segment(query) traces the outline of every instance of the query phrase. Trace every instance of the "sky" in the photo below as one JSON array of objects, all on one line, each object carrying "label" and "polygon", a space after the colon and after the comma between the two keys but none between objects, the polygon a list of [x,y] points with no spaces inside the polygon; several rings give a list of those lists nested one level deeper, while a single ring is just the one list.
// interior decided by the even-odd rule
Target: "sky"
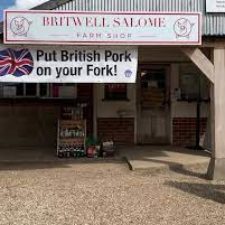
[{"label": "sky", "polygon": [[3,18],[3,10],[6,9],[28,9],[33,7],[37,5],[39,5],[49,0],[0,0],[0,22]]}]

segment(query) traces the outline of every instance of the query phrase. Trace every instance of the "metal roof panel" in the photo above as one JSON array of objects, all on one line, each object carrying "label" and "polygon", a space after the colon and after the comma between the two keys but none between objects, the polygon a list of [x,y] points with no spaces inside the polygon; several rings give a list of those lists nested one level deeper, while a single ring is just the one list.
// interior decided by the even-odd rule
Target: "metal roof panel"
[{"label": "metal roof panel", "polygon": [[[225,13],[206,13],[206,0],[51,0],[43,4],[33,8],[37,10],[61,10],[84,11],[174,11],[183,12],[181,11],[190,12],[202,12],[203,16],[203,22],[202,27],[204,36],[225,36]],[[0,34],[3,30],[2,24],[0,24]]]}]

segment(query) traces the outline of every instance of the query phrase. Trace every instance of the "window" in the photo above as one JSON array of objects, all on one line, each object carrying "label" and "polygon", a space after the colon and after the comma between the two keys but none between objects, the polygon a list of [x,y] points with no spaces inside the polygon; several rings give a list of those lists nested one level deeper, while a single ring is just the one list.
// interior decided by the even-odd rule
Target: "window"
[{"label": "window", "polygon": [[31,96],[29,97],[36,96],[38,95],[37,90],[37,84],[33,83],[28,83],[30,84],[26,84],[25,87],[25,96]]},{"label": "window", "polygon": [[202,99],[207,100],[209,99],[209,82],[205,76],[196,68],[192,65],[188,65],[182,65],[180,69],[180,82],[179,80],[180,86],[180,91],[181,97],[180,95],[181,100],[197,100],[198,98]]},{"label": "window", "polygon": [[140,69],[141,84],[140,101],[142,109],[147,108],[153,108],[164,107],[167,97],[167,84],[166,69],[165,67],[157,66],[148,66],[150,67]]},{"label": "window", "polygon": [[49,96],[49,85],[44,83],[41,83],[39,86],[39,91],[40,97],[44,97]]},{"label": "window", "polygon": [[105,84],[104,89],[104,100],[128,100],[127,97],[127,85],[125,84]]},{"label": "window", "polygon": [[77,86],[74,84],[61,84],[33,83],[3,83],[1,84],[0,85],[0,97],[3,98],[35,98],[76,98],[77,92]]}]

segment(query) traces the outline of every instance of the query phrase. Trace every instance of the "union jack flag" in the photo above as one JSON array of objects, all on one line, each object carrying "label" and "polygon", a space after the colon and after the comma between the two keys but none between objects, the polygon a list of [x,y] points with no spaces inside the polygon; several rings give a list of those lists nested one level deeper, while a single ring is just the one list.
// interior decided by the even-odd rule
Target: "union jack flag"
[{"label": "union jack flag", "polygon": [[28,49],[14,50],[10,48],[0,51],[0,76],[11,75],[18,77],[25,75],[29,75],[32,72],[33,68],[33,59],[31,54]]}]

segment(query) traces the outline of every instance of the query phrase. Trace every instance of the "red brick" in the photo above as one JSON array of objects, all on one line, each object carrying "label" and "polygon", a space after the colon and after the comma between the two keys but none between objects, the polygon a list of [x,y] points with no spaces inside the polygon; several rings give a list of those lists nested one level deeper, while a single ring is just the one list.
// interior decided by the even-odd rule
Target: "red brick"
[{"label": "red brick", "polygon": [[112,139],[117,143],[134,143],[134,118],[98,118],[98,125],[97,123],[98,131],[98,136],[103,138],[106,139]]},{"label": "red brick", "polygon": [[[184,146],[193,145],[195,144],[196,126],[196,118],[174,118],[173,121],[173,144],[175,145]],[[200,125],[200,133],[203,134],[204,134],[206,130],[207,118],[201,118]]]}]

